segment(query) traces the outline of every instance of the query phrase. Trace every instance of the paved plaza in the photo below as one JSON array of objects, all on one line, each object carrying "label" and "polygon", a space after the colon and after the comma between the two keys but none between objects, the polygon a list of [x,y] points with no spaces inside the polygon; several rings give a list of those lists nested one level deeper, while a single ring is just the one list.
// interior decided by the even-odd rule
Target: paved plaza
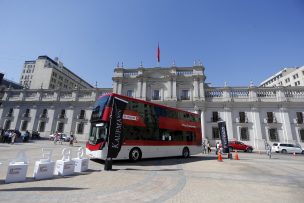
[{"label": "paved plaza", "polygon": [[[71,176],[62,177],[56,176],[52,179],[36,181],[32,178],[33,174],[34,162],[41,158],[41,148],[53,148],[53,160],[61,159],[61,152],[64,147],[71,148],[74,153],[80,145],[84,147],[84,143],[76,143],[75,147],[71,147],[66,143],[55,145],[51,141],[43,140],[29,143],[0,144],[0,180],[0,202],[22,202],[26,203],[43,202],[142,202],[294,202],[304,202],[304,155],[293,155],[274,154],[270,160],[265,153],[239,153],[240,161],[224,159],[223,162],[218,162],[214,153],[205,155],[199,154],[188,159],[178,158],[149,159],[134,163],[127,161],[114,161],[112,171],[104,171],[103,162],[89,161],[89,171]],[[21,149],[25,150],[29,163],[26,182],[5,184],[4,181],[9,161],[15,157],[16,153]]]}]

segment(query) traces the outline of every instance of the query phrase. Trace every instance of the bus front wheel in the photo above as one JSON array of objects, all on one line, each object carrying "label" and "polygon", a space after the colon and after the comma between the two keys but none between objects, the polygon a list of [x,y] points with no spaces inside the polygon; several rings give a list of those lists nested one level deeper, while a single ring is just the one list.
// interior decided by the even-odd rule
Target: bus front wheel
[{"label": "bus front wheel", "polygon": [[130,161],[131,161],[135,162],[140,160],[142,156],[141,150],[138,148],[134,148],[130,151],[129,156]]},{"label": "bus front wheel", "polygon": [[190,154],[188,147],[184,147],[183,149],[182,156],[183,158],[187,158],[191,155]]}]

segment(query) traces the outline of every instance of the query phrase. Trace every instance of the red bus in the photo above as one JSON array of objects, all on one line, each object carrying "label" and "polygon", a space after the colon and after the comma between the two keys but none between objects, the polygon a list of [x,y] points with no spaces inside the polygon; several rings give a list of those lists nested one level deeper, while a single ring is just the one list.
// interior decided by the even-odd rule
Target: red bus
[{"label": "red bus", "polygon": [[106,159],[108,150],[107,143],[110,125],[110,121],[113,99],[115,97],[122,99],[128,102],[123,114],[123,128],[124,140],[120,151],[116,159],[129,159],[133,161],[137,161],[143,158],[178,156],[188,157],[191,155],[200,153],[202,140],[200,121],[200,115],[182,110],[153,103],[112,93],[102,96],[98,99],[92,112],[91,121],[91,127],[88,141],[86,145],[86,152],[91,158]]}]

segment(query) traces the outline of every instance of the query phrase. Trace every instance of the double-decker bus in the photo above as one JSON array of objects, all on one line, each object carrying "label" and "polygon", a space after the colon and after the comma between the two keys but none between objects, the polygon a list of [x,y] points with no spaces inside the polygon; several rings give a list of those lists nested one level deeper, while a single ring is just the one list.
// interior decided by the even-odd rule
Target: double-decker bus
[{"label": "double-decker bus", "polygon": [[86,146],[86,152],[90,157],[105,160],[107,157],[108,147],[107,143],[109,134],[110,124],[110,119],[113,101],[114,97],[119,98],[128,102],[123,114],[123,128],[122,132],[124,136],[123,144],[119,153],[116,159],[129,159],[132,161],[137,161],[143,158],[168,157],[173,156],[179,156],[188,157],[191,155],[200,153],[202,140],[200,121],[200,115],[182,110],[153,103],[112,93],[99,97],[92,112],[91,121],[91,127],[89,137]]}]

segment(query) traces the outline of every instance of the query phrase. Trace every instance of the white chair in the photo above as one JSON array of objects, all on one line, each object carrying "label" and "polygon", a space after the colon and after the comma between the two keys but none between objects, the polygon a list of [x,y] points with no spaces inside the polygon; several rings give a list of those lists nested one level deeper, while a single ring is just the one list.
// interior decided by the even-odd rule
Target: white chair
[{"label": "white chair", "polygon": [[51,160],[52,154],[52,149],[46,149],[42,148],[42,156],[43,158],[39,160],[41,161],[36,161],[35,164],[33,175],[33,177],[37,180],[45,179],[49,179],[53,177],[55,162]]},{"label": "white chair", "polygon": [[28,167],[28,164],[26,156],[24,151],[19,151],[17,154],[16,158],[10,162],[8,168],[6,177],[5,182],[6,183],[18,182],[22,182],[26,180],[26,176]]},{"label": "white chair", "polygon": [[72,175],[74,173],[74,169],[75,165],[73,160],[71,160],[70,156],[71,152],[70,149],[64,148],[62,152],[63,157],[62,158],[61,160],[57,160],[56,163],[54,173],[54,175],[63,175],[61,176]]},{"label": "white chair", "polygon": [[89,159],[87,158],[83,158],[84,154],[84,149],[83,147],[79,147],[77,153],[77,157],[73,159],[72,159],[75,163],[74,173],[75,172],[83,172],[88,170]]}]

